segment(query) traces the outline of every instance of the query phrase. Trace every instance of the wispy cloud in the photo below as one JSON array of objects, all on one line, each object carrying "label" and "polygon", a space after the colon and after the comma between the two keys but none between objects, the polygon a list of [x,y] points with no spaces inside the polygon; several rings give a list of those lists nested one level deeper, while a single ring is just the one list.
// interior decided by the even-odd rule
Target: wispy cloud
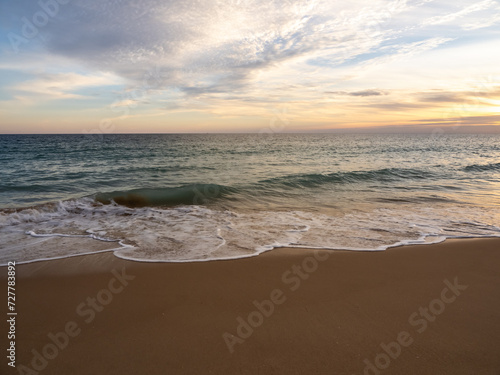
[{"label": "wispy cloud", "polygon": [[105,85],[111,85],[117,83],[116,78],[109,74],[87,75],[82,75],[74,73],[60,73],[58,74],[46,74],[32,80],[25,81],[10,87],[12,91],[22,94],[23,96],[35,95],[39,98],[52,99],[80,98],[84,96],[73,93],[84,88],[95,87],[99,87]]},{"label": "wispy cloud", "polygon": [[484,0],[474,4],[466,6],[466,7],[456,12],[451,13],[441,16],[436,16],[426,20],[422,23],[425,25],[435,25],[439,24],[450,23],[456,20],[464,17],[472,13],[478,12],[480,11],[498,7],[498,3],[493,0]]},{"label": "wispy cloud", "polygon": [[324,93],[328,94],[343,95],[358,97],[365,97],[376,96],[387,95],[384,91],[372,89],[366,89],[368,90],[354,91],[350,92],[342,91],[336,91],[332,92],[328,91]]},{"label": "wispy cloud", "polygon": [[[473,4],[466,0],[451,2],[439,0],[384,0],[337,2],[326,0],[218,0],[202,2],[195,0],[72,0],[42,27],[38,27],[36,37],[26,38],[22,52],[16,55],[9,44],[0,44],[0,74],[23,73],[0,88],[0,97],[19,102],[16,108],[38,100],[86,99],[91,87],[107,93],[107,102],[102,102],[102,108],[123,107],[134,109],[144,106],[155,113],[193,113],[218,118],[230,116],[267,117],[273,108],[287,102],[293,106],[291,116],[306,123],[313,117],[320,123],[345,116],[352,123],[372,121],[371,108],[385,115],[406,111],[420,117],[423,109],[437,110],[468,100],[467,91],[475,91],[462,85],[462,80],[470,74],[467,64],[477,69],[490,69],[484,75],[499,74],[491,65],[490,51],[483,47],[483,54],[472,60],[470,41],[495,41],[499,34],[491,27],[500,20],[500,6],[496,0],[483,0]],[[31,22],[40,5],[30,0],[11,1],[2,16],[4,34],[13,33],[22,37],[25,19]],[[465,58],[448,59],[434,52],[447,50]],[[496,100],[497,94],[490,87],[485,92],[490,100]],[[121,89],[115,92],[107,86],[119,84]],[[449,74],[456,71],[457,78]]]}]

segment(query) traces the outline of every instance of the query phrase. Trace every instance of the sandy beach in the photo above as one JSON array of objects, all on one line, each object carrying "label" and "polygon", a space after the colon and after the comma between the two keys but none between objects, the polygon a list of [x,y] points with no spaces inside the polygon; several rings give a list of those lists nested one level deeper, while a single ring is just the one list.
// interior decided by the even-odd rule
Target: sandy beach
[{"label": "sandy beach", "polygon": [[[16,266],[16,368],[8,367],[9,358],[2,359],[1,374],[349,374],[500,374],[500,239],[473,240],[451,240],[435,245],[399,247],[382,252],[319,251],[299,249],[278,249],[249,259],[195,263],[143,263],[121,260],[107,253]],[[2,348],[6,351],[8,324],[4,318]],[[2,285],[6,286],[7,268],[0,269]]]}]

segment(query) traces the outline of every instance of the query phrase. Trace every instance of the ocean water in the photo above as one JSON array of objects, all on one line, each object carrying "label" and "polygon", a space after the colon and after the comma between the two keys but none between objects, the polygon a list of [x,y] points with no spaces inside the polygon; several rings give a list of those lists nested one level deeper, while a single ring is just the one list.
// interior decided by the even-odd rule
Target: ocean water
[{"label": "ocean water", "polygon": [[0,264],[10,261],[25,262],[58,258],[102,251],[113,251],[116,256],[130,260],[185,262],[249,257],[281,246],[375,251],[406,244],[441,242],[447,238],[484,237],[500,237],[500,135],[385,135],[285,134],[108,135],[0,135]]}]

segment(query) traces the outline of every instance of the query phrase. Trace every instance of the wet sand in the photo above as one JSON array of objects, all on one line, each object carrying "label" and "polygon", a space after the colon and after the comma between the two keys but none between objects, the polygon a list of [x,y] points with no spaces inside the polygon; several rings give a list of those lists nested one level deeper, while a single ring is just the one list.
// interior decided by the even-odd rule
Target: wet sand
[{"label": "wet sand", "polygon": [[[275,374],[500,374],[500,239],[454,240],[437,245],[400,247],[382,252],[333,252],[298,249],[279,249],[248,259],[199,263],[141,263],[122,260],[106,253],[17,266],[16,305],[16,369],[9,367],[5,355],[1,365],[2,374]],[[4,318],[1,348],[6,352],[8,326]],[[6,267],[0,269],[0,282],[6,287]]]}]

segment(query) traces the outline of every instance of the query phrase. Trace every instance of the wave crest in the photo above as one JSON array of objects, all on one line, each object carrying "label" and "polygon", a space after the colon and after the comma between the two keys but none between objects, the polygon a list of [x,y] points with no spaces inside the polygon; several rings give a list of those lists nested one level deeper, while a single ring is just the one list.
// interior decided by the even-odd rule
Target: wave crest
[{"label": "wave crest", "polygon": [[386,168],[382,169],[369,171],[337,172],[326,174],[300,174],[283,176],[262,181],[260,183],[269,184],[281,184],[288,187],[313,187],[325,184],[339,184],[356,183],[368,181],[388,182],[390,181],[410,179],[425,179],[435,177],[431,172],[412,169]]},{"label": "wave crest", "polygon": [[495,171],[500,171],[500,163],[491,163],[489,164],[485,164],[481,165],[479,164],[475,164],[469,165],[463,168],[464,171],[469,172],[474,172]]},{"label": "wave crest", "polygon": [[231,193],[234,189],[225,186],[214,184],[193,184],[178,187],[162,188],[152,188],[148,189],[144,188],[124,191],[117,191],[105,193],[98,193],[95,197],[96,201],[103,204],[109,204],[113,202],[128,207],[146,207],[150,206],[171,207],[181,205],[203,205],[220,198]]}]

